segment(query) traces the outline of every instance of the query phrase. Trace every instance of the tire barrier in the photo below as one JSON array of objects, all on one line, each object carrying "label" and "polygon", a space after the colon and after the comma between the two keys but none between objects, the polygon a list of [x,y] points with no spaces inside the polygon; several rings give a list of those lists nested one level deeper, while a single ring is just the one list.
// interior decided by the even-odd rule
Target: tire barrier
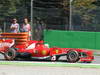
[{"label": "tire barrier", "polygon": [[26,44],[28,40],[29,36],[28,37],[28,32],[23,32],[19,33],[1,33],[0,35],[0,39],[15,39],[15,45],[19,45]]},{"label": "tire barrier", "polygon": [[8,36],[6,35],[10,36],[8,35],[15,36],[27,36],[28,34],[28,32],[23,32],[19,33],[1,33],[0,35],[3,36]]}]

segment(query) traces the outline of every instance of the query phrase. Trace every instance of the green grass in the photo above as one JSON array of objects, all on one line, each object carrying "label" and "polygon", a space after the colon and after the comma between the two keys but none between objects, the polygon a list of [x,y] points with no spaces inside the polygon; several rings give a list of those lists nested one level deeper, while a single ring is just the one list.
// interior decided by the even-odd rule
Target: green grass
[{"label": "green grass", "polygon": [[74,64],[70,63],[66,63],[56,62],[21,62],[23,61],[19,62],[15,62],[11,61],[12,62],[8,61],[2,61],[1,60],[0,65],[8,65],[21,66],[39,66],[52,67],[74,67],[87,68],[100,68],[100,64],[90,64],[76,63],[72,63]]}]

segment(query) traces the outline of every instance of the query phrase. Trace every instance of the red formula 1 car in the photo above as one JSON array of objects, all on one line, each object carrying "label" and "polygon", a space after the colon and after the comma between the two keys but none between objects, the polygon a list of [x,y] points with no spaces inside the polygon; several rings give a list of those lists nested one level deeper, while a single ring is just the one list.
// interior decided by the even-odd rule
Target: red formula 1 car
[{"label": "red formula 1 car", "polygon": [[[66,61],[69,62],[73,62],[71,63],[78,62],[92,62],[94,58],[93,53],[94,52],[83,49],[67,48],[63,48],[55,47],[49,48],[48,44],[44,44],[44,43],[43,41],[27,40],[26,43],[24,38],[24,40],[22,40],[22,37],[21,40],[17,39],[17,41],[20,41],[20,43],[16,42],[16,38],[14,43],[13,39],[12,41],[11,39],[9,40],[1,41],[4,42],[12,42],[8,44],[12,44],[10,46],[6,47],[4,48],[6,49],[3,49],[1,48],[0,52],[4,55],[6,60],[13,60],[17,58],[20,58],[27,59],[25,58],[30,59],[40,59],[38,60],[43,59],[48,60],[48,59],[52,61],[56,61],[57,60],[62,56],[66,56]],[[18,35],[17,33],[16,35]],[[21,41],[25,41],[23,42]]]}]

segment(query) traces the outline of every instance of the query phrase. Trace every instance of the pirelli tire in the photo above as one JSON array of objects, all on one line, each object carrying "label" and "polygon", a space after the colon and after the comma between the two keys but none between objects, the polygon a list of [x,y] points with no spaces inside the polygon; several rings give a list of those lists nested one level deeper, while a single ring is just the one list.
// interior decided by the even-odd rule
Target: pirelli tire
[{"label": "pirelli tire", "polygon": [[68,52],[67,55],[67,61],[71,63],[73,63],[78,62],[80,58],[79,59],[79,54],[76,50],[72,50]]},{"label": "pirelli tire", "polygon": [[3,54],[6,61],[7,60],[14,60],[16,56],[16,50],[13,48],[9,48],[7,52]]}]

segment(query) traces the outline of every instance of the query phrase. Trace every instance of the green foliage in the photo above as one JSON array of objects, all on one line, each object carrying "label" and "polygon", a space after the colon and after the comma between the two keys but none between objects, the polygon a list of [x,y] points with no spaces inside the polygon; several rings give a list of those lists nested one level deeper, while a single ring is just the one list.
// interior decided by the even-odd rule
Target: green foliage
[{"label": "green foliage", "polygon": [[84,25],[91,24],[94,19],[96,15],[96,14],[91,13],[98,8],[97,7],[97,6],[92,3],[96,1],[97,0],[75,0],[72,2],[72,6],[73,10],[71,11],[73,11],[73,15],[77,14],[81,17],[82,21],[82,22]]},{"label": "green foliage", "polygon": [[93,5],[100,6],[100,1],[98,0],[92,3],[95,4]]},{"label": "green foliage", "polygon": [[[31,2],[31,0],[4,0],[0,0],[0,15],[1,17],[0,18],[4,18],[8,16],[8,17],[11,16],[20,16],[25,13],[24,10],[26,11],[26,7],[25,9],[26,6],[25,5],[26,1],[29,2]],[[30,4],[31,3],[29,3],[29,4]],[[23,9],[23,10],[22,11],[22,9]]]},{"label": "green foliage", "polygon": [[15,2],[14,1],[16,0],[1,0],[0,3],[0,15],[2,15],[2,17],[6,16],[10,16],[9,15],[16,12]]},{"label": "green foliage", "polygon": [[[0,20],[3,19],[7,18],[5,17],[11,17],[9,16],[21,18],[26,16],[30,16],[30,9],[31,5],[29,4],[31,4],[31,0],[0,0]],[[71,6],[72,10],[72,15],[77,15],[81,17],[82,23],[83,24],[88,25],[86,24],[91,24],[95,18],[96,14],[92,13],[94,10],[99,9],[97,8],[100,4],[100,1],[96,0],[73,0],[72,3],[72,8]],[[70,2],[70,0],[34,0],[34,6],[36,7],[35,9],[43,11],[41,10],[44,10],[39,8],[43,8],[47,9],[52,8],[59,9],[59,12],[58,12],[60,15],[60,17],[65,17],[69,18],[70,6],[69,8]],[[44,18],[44,11],[43,14],[41,13]],[[53,11],[52,11],[52,12],[56,13]]]}]

